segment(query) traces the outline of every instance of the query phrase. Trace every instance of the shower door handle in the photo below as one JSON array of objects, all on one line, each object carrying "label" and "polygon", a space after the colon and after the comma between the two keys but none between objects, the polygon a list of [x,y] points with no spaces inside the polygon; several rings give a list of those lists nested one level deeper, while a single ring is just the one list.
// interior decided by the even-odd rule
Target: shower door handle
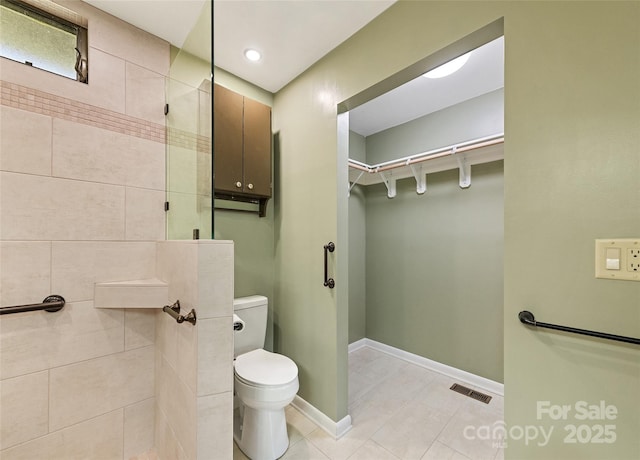
[{"label": "shower door handle", "polygon": [[328,252],[334,252],[335,248],[335,244],[332,242],[330,242],[326,245],[324,245],[324,286],[333,289],[335,286],[335,282],[333,278],[328,277]]}]

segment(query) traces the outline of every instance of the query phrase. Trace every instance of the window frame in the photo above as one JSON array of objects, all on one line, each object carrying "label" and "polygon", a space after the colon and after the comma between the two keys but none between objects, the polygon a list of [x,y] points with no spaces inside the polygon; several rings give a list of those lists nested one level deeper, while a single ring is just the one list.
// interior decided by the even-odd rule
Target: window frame
[{"label": "window frame", "polygon": [[[31,18],[76,36],[76,64],[74,69],[76,76],[75,80],[84,83],[88,83],[88,32],[87,27],[68,20],[61,17],[52,12],[44,10],[30,3],[19,0],[0,0],[0,5],[17,13]],[[22,62],[0,54],[1,57],[33,67],[66,78],[73,79],[68,76],[59,73],[49,69],[33,66],[31,62],[26,61]]]}]

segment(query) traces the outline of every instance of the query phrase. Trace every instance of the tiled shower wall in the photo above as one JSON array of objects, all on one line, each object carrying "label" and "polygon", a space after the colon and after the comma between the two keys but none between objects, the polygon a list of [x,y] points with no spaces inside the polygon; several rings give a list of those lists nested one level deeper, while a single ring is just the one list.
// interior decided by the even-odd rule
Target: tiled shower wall
[{"label": "tiled shower wall", "polygon": [[165,219],[163,207],[165,183],[164,83],[169,64],[169,44],[80,2],[59,1],[89,20],[89,85],[84,84],[0,58],[1,102],[0,111],[0,305],[36,303],[53,293],[64,296],[68,303],[60,313],[33,312],[0,317],[0,374],[1,384],[0,455],[4,460],[42,458],[45,452],[49,458],[125,459],[148,450],[154,445],[155,391],[154,371],[156,311],[102,310],[93,308],[93,283],[156,277],[156,240],[164,239]]},{"label": "tiled shower wall", "polygon": [[156,386],[156,444],[159,457],[164,460],[181,459],[207,460],[232,458],[233,344],[233,284],[234,245],[232,241],[211,240],[187,241],[166,241],[158,243],[158,275],[168,283],[171,302],[179,298],[183,315],[195,308],[198,320],[194,327],[187,323],[178,324],[168,315],[157,315]]}]

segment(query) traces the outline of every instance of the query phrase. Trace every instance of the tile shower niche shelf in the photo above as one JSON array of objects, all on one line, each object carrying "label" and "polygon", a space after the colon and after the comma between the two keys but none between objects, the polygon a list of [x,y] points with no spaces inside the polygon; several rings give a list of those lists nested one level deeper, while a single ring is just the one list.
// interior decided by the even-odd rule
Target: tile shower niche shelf
[{"label": "tile shower niche shelf", "polygon": [[144,280],[137,280],[95,283],[94,292],[94,308],[153,308],[162,309],[168,302],[168,284],[158,279],[146,279]]}]

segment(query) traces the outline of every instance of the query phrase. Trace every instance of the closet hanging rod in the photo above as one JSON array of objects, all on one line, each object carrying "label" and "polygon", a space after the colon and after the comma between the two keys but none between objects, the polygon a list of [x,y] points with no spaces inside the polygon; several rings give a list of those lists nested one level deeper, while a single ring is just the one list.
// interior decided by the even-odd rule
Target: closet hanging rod
[{"label": "closet hanging rod", "polygon": [[376,173],[410,165],[455,154],[458,154],[481,148],[499,144],[504,142],[504,133],[500,133],[494,135],[436,149],[373,165],[369,165],[356,160],[348,159],[349,167],[371,173]]}]

